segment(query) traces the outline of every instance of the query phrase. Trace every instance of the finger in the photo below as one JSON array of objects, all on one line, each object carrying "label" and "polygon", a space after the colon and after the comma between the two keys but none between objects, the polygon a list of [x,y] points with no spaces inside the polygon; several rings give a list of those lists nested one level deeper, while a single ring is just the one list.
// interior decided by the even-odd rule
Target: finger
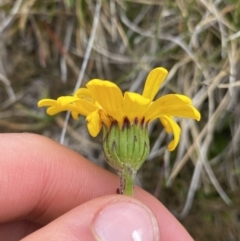
[{"label": "finger", "polygon": [[[0,143],[2,155],[2,159],[0,163],[0,181],[2,185],[0,187],[0,204],[1,208],[0,213],[0,222],[13,220],[17,218],[26,217],[30,220],[44,224],[51,221],[75,207],[85,202],[94,198],[109,194],[114,194],[118,185],[118,180],[116,176],[98,167],[94,164],[67,148],[47,138],[36,135],[28,134],[2,134],[0,137]],[[147,204],[154,212],[163,228],[162,237],[170,238],[174,237],[176,229],[184,229],[166,209],[156,199],[139,188],[136,188],[135,197]]]},{"label": "finger", "polygon": [[14,241],[20,240],[21,238],[25,237],[35,231],[42,227],[42,226],[39,225],[28,221],[12,221],[14,222],[3,223],[5,224],[0,224],[0,234],[1,240]]},{"label": "finger", "polygon": [[[160,238],[160,232],[156,217],[149,208],[142,203],[133,198],[117,195],[111,195],[98,198],[85,203],[63,215],[49,224],[25,238],[24,241],[53,240],[63,241],[78,240],[91,241],[95,240],[114,241],[129,241],[138,240],[159,241],[164,239]],[[190,241],[191,239],[185,237],[181,238],[181,234],[176,230],[174,231],[178,233],[178,241]]]},{"label": "finger", "polygon": [[0,170],[0,179],[1,183],[0,188],[0,202],[1,210],[0,221],[9,221],[18,218],[27,216],[31,219],[44,223],[53,219],[76,206],[86,201],[105,194],[115,193],[118,186],[118,181],[116,177],[65,147],[47,138],[41,136],[29,134],[0,134],[1,155]]}]

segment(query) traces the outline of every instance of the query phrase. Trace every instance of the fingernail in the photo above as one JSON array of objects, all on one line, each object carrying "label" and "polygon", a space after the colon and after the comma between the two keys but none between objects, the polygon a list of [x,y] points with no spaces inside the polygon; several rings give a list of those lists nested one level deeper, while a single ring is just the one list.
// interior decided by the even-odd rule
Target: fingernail
[{"label": "fingernail", "polygon": [[95,216],[93,220],[92,226],[94,235],[97,241],[159,241],[160,237],[158,225],[157,221],[153,213],[145,206],[133,201],[123,200],[116,200],[101,209]]}]

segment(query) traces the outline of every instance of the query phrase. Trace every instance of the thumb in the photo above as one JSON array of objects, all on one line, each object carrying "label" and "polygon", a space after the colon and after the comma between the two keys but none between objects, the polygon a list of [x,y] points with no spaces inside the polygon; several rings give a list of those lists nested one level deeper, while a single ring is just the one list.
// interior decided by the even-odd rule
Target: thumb
[{"label": "thumb", "polygon": [[139,241],[143,240],[154,241],[160,241],[160,236],[159,227],[155,216],[149,208],[139,201],[133,198],[119,195],[112,195],[98,198],[85,203],[71,210],[42,228],[23,239],[25,241],[52,240],[65,241],[69,240],[100,241]]}]

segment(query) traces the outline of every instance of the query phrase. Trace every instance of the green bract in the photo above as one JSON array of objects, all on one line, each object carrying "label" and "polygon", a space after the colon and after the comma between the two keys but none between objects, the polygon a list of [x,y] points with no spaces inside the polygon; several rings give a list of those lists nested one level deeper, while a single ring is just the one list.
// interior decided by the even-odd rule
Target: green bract
[{"label": "green bract", "polygon": [[120,193],[123,194],[132,195],[133,191],[134,179],[137,171],[141,166],[146,159],[149,153],[149,140],[147,128],[147,124],[143,122],[143,121],[139,123],[137,117],[134,123],[130,123],[126,117],[124,121],[122,128],[118,126],[117,122],[113,122],[110,128],[105,126],[103,136],[103,148],[108,164],[114,168],[118,174],[120,178]]}]

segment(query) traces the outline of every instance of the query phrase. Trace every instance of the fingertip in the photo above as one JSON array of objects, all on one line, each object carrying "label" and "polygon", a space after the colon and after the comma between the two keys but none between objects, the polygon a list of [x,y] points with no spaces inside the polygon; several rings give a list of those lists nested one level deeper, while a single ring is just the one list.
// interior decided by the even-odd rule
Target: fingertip
[{"label": "fingertip", "polygon": [[44,227],[25,238],[24,241],[37,240],[56,240],[60,241],[64,240],[78,240],[91,241],[95,240],[114,241],[128,241],[137,240],[160,241],[160,235],[158,223],[156,218],[152,211],[145,205],[141,202],[133,198],[120,195],[109,195],[92,200],[81,205],[68,212]]},{"label": "fingertip", "polygon": [[92,223],[92,227],[93,233],[97,240],[112,241],[119,241],[126,240],[124,241],[141,240],[156,241],[160,241],[160,234],[158,222],[155,216],[151,210],[145,205],[139,201],[132,198],[122,196],[118,196],[99,210],[95,215]]}]

